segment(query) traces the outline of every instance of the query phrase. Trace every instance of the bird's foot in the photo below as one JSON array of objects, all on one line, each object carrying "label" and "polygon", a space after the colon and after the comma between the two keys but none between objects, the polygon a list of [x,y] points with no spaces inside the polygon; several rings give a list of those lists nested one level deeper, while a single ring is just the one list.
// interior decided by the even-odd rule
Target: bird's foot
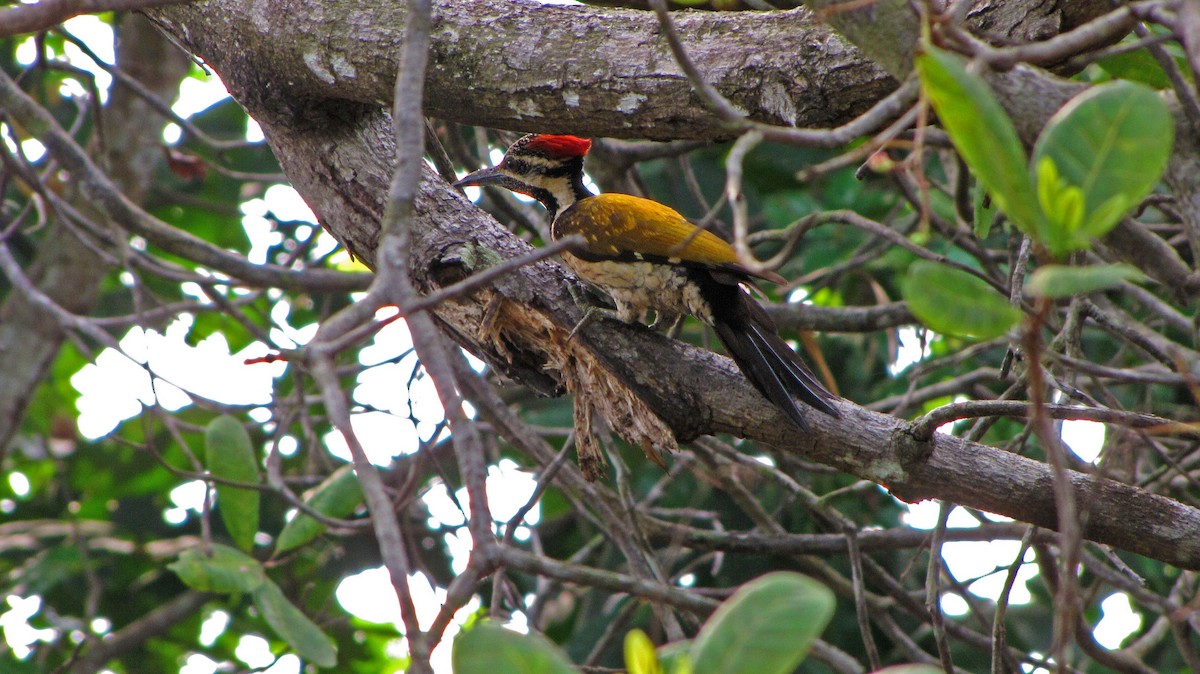
[{"label": "bird's foot", "polygon": [[592,305],[585,309],[583,318],[577,323],[568,335],[568,340],[572,339],[580,332],[583,327],[599,318],[611,318],[617,320],[622,320],[621,316],[616,311]]}]

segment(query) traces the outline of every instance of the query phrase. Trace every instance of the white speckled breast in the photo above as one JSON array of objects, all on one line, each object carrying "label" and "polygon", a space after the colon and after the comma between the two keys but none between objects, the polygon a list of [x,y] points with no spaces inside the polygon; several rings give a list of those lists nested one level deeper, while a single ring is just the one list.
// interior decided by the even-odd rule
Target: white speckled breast
[{"label": "white speckled breast", "polygon": [[697,285],[689,282],[686,270],[668,265],[646,262],[586,261],[568,253],[563,254],[565,261],[580,278],[602,290],[612,298],[617,307],[618,317],[625,322],[646,321],[648,312],[652,310],[657,314],[655,322],[672,321],[681,315],[693,315],[708,324],[712,323],[711,310],[701,296]]}]

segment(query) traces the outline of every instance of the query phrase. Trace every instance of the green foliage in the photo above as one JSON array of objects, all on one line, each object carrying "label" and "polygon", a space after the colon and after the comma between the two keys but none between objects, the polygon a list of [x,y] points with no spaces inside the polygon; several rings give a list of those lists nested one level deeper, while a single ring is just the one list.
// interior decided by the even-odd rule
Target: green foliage
[{"label": "green foliage", "polygon": [[[257,454],[244,427],[232,416],[224,415],[213,420],[206,429],[205,438],[207,468],[215,478],[244,483],[256,483],[260,480]],[[218,509],[227,530],[237,546],[248,552],[252,547],[259,522],[260,496],[257,490],[217,482],[216,487]]]},{"label": "green foliage", "polygon": [[208,553],[197,549],[187,550],[181,553],[176,561],[168,564],[168,568],[178,575],[185,584],[198,591],[228,594],[238,594],[254,592],[268,580],[261,565],[257,560],[235,549],[224,545],[214,544]]},{"label": "green foliage", "polygon": [[1092,87],[1071,100],[1050,120],[1034,147],[1032,161],[1027,160],[1013,125],[982,78],[970,72],[961,58],[927,44],[916,62],[927,96],[963,159],[996,202],[1016,226],[1058,257],[1085,248],[1116,225],[1119,219],[1151,191],[1163,173],[1172,145],[1172,118],[1164,102],[1153,90],[1126,80]]},{"label": "green foliage", "polygon": [[334,667],[337,663],[337,648],[317,625],[287,599],[277,585],[268,581],[257,588],[252,595],[255,605],[259,610],[263,618],[280,637],[284,639],[299,656],[320,667]]},{"label": "green foliage", "polygon": [[663,674],[663,668],[655,652],[653,643],[643,630],[635,629],[627,633],[624,643],[624,656],[626,668],[630,674]]},{"label": "green foliage", "polygon": [[455,639],[452,653],[453,669],[456,674],[574,674],[575,670],[562,652],[543,636],[535,633],[524,635],[512,631],[495,624],[484,622],[465,632]]},{"label": "green foliage", "polygon": [[[97,645],[194,589],[221,595],[140,647],[103,665],[116,673],[177,672],[190,654],[202,652],[228,671],[247,669],[235,653],[244,634],[263,635],[274,653],[296,652],[308,668],[367,674],[405,670],[395,627],[345,614],[333,596],[341,579],[380,563],[377,540],[364,528],[312,543],[326,527],[304,514],[284,519],[292,504],[271,488],[258,491],[209,483],[219,493],[213,511],[180,514],[171,492],[204,468],[225,479],[260,485],[261,450],[248,408],[234,412],[251,432],[192,456],[210,425],[236,433],[204,404],[173,411],[147,406],[108,437],[93,441],[77,437],[72,426],[83,402],[70,381],[103,347],[85,334],[78,351],[70,342],[39,385],[2,468],[29,480],[26,493],[0,478],[0,585],[7,593],[40,597],[44,605],[29,624],[55,634],[22,659],[0,647],[0,672],[66,671]],[[1138,279],[1126,266],[1076,266],[1093,258],[1063,253],[1084,248],[1158,180],[1152,156],[1166,140],[1148,135],[1164,119],[1142,89],[1106,84],[1062,110],[1029,159],[985,86],[953,57],[934,54],[925,65],[931,100],[964,156],[982,157],[970,195],[953,193],[939,152],[924,153],[925,178],[909,194],[895,188],[907,163],[903,145],[893,144],[862,172],[851,168],[795,176],[864,142],[822,151],[765,143],[745,158],[743,187],[762,256],[782,250],[789,229],[804,217],[848,208],[941,257],[994,281],[926,262],[876,232],[834,220],[806,231],[779,271],[809,293],[805,301],[847,317],[908,297],[908,307],[943,333],[922,344],[932,356],[897,376],[890,369],[903,323],[829,331],[814,338],[845,398],[906,418],[965,396],[998,396],[1010,382],[995,377],[1006,347],[972,344],[983,335],[1004,334],[1020,317],[1000,292],[1025,229],[1039,242],[1024,290],[1049,299],[1120,288],[1121,281]],[[777,480],[782,474],[818,496],[820,507],[859,526],[912,534],[903,505],[883,490],[748,440],[724,438],[741,454],[772,464],[760,472],[688,449],[672,458],[670,474],[646,463],[639,448],[613,442],[614,480],[589,486],[589,495],[634,499],[639,517],[689,530],[690,541],[647,528],[647,554],[685,591],[704,595],[763,582],[772,571],[796,567],[797,555],[740,548],[761,530],[745,506],[761,507],[788,535],[829,533],[823,519]],[[648,602],[584,584],[561,583],[512,567],[474,588],[481,604],[523,610],[545,637],[517,635],[488,624],[465,628],[455,662],[504,671],[576,671],[573,661],[635,672],[753,671],[797,657],[795,639],[769,636],[788,619],[863,662],[862,637],[850,599],[843,596],[825,631],[772,593],[695,639],[654,648],[648,636],[662,633]],[[353,296],[228,287],[200,263],[150,247],[131,249],[133,284],[116,270],[102,282],[100,303],[81,317],[126,318],[97,324],[118,339],[135,312],[192,302],[195,292],[180,281],[197,273],[219,281],[208,289],[228,302],[188,308],[191,344],[218,333],[237,351],[284,322],[299,327],[323,320]],[[264,195],[281,170],[265,143],[215,149],[187,136],[173,150],[192,155],[210,170],[201,179],[171,172],[160,163],[144,207],[173,226],[241,255],[251,250],[241,204]],[[278,456],[283,479],[320,513],[346,518],[361,504],[361,492],[348,467],[333,473],[319,437],[331,430],[309,378],[290,372],[278,381],[271,432],[299,439],[295,453]],[[628,572],[630,551],[613,544],[611,524],[560,475],[545,488],[533,537],[511,541],[547,558]],[[714,231],[728,233],[729,209],[721,205],[728,145],[713,144],[679,157],[641,162],[627,177],[658,199],[697,219],[710,213]],[[871,568],[863,583],[883,598],[910,595],[881,609],[909,634],[929,634],[907,598],[922,591],[927,548],[870,547],[861,552]],[[17,39],[0,48],[0,63],[86,146],[104,147],[90,108],[59,90],[81,76],[46,66],[28,68],[11,57]],[[454,578],[449,541],[464,529],[432,521],[420,497],[397,500],[413,563],[443,590]],[[33,203],[19,173],[2,186],[5,218],[45,213],[46,223],[4,221],[4,242],[19,264],[34,273],[59,213]],[[536,397],[507,381],[495,389],[506,406],[557,451],[571,443],[572,400]],[[1154,415],[1174,409],[1190,423],[1195,405],[1186,386],[1092,383],[1085,377],[1071,380],[1095,398]],[[453,495],[464,483],[441,441],[382,470],[398,498],[442,483]],[[1049,652],[1054,598],[1043,582],[1033,581],[1031,604],[1009,606],[1008,644],[1024,652]],[[1085,358],[1112,368],[1140,368],[1147,360],[1137,349],[1084,319],[1077,343]],[[1078,79],[1118,77],[1167,88],[1165,72],[1144,50],[1108,56]],[[290,264],[315,227],[268,214],[273,238],[264,259]],[[192,117],[210,137],[241,140],[248,117],[228,99]],[[1104,300],[1190,350],[1193,335],[1118,291]],[[1166,596],[1179,585],[1179,569],[1117,551],[1150,592]],[[1040,449],[1021,420],[998,419],[983,440],[1037,457]],[[1169,466],[1140,454],[1139,483],[1186,501]],[[1195,266],[1171,213],[1151,206],[1142,220]],[[514,459],[531,472],[546,468],[498,431],[487,435],[495,456]],[[951,632],[954,661],[964,671],[988,671],[989,657]],[[1142,656],[1153,671],[1187,671],[1167,639]],[[227,631],[212,644],[199,642],[200,623],[217,609],[232,615]],[[65,197],[78,187],[44,161],[35,164],[53,194]],[[347,394],[367,363],[349,348],[338,363]],[[681,339],[712,348],[711,332],[693,320],[682,326]],[[788,340],[798,337],[797,307],[773,307]],[[256,531],[278,534],[268,562],[251,555]],[[821,557],[829,572],[851,578],[847,556],[840,550]],[[886,664],[904,657],[886,631],[876,633]],[[459,132],[472,145],[482,135],[430,120],[442,141]],[[1106,581],[1084,572],[1081,597],[1103,596]],[[1145,290],[1189,317],[1171,290],[1149,283]],[[986,621],[946,616],[957,628],[987,633]],[[755,503],[730,496],[726,475],[740,480]],[[43,38],[50,56],[64,53],[64,39],[51,30]],[[1188,448],[1166,435],[1153,438],[1170,455]],[[1061,323],[1068,302],[1056,302],[1046,335]],[[826,665],[806,656],[795,671],[827,672]],[[903,664],[882,672],[926,674],[937,669]],[[1091,624],[1101,617],[1090,599],[1080,613]],[[145,327],[160,327],[175,317],[155,312]],[[973,212],[974,239],[955,225]],[[0,277],[0,300],[11,296],[13,284]],[[224,545],[195,543],[211,530]],[[1004,205],[1027,211],[1028,227]],[[21,141],[29,132],[10,123],[9,132]],[[999,210],[1022,229],[1000,226]],[[927,204],[934,227],[919,219]],[[285,86],[273,101],[289,105]],[[1160,44],[1178,58],[1176,43]]]},{"label": "green foliage", "polygon": [[[363,501],[362,490],[351,465],[347,464],[335,471],[320,485],[311,492],[305,500],[305,504],[320,514],[336,518],[344,517],[352,513]],[[276,541],[275,554],[278,555],[303,545],[315,538],[326,530],[327,525],[300,511],[281,531]]]},{"label": "green foliage", "polygon": [[263,619],[299,656],[321,667],[333,667],[337,661],[337,650],[325,634],[301,611],[290,602],[275,583],[268,579],[262,565],[255,559],[227,546],[213,545],[209,552],[191,548],[181,553],[178,560],[168,565],[169,569],[176,573],[185,584],[198,591],[235,595],[250,594]]},{"label": "green foliage", "polygon": [[903,286],[904,296],[910,310],[924,324],[937,332],[969,339],[984,340],[1004,334],[1020,320],[1021,313],[983,280],[962,270],[923,260],[910,267]]},{"label": "green foliage", "polygon": [[[760,577],[744,585],[718,608],[686,649],[676,646],[664,667],[647,636],[639,630],[629,632],[624,642],[625,664],[630,674],[788,674],[800,663],[833,616],[835,604],[833,592],[815,580],[791,572],[775,572]],[[539,634],[521,635],[493,624],[483,623],[467,632],[454,642],[454,674],[565,674],[576,671],[557,647]]]},{"label": "green foliage", "polygon": [[1104,235],[1157,184],[1166,166],[1173,140],[1173,127],[1170,113],[1158,94],[1142,85],[1121,81],[1096,86],[1075,97],[1052,117],[1034,147],[1032,159],[1039,199],[1048,227],[1043,243],[1055,254],[1060,255],[1087,247],[1091,240]]},{"label": "green foliage", "polygon": [[1112,54],[1101,59],[1096,64],[1114,78],[1142,83],[1157,89],[1165,89],[1171,86],[1170,80],[1156,59],[1145,50],[1135,50]]},{"label": "green foliage", "polygon": [[1122,281],[1141,281],[1145,277],[1140,271],[1128,264],[1113,264],[1109,265],[1074,267],[1062,265],[1049,265],[1036,269],[1026,284],[1025,289],[1030,295],[1052,298],[1059,298],[1105,290],[1115,287]]},{"label": "green foliage", "polygon": [[734,595],[724,602],[700,630],[691,649],[691,659],[697,674],[786,674],[795,668],[832,618],[835,604],[833,592],[815,580],[793,573],[777,572],[768,574],[742,586]]},{"label": "green foliage", "polygon": [[977,187],[973,192],[973,212],[974,232],[977,238],[982,239],[987,238],[995,221],[996,215],[996,206],[988,197],[987,190]]},{"label": "green foliage", "polygon": [[956,148],[978,179],[986,188],[999,209],[1005,212],[1020,230],[1034,235],[1043,229],[1036,205],[1034,185],[1028,177],[1026,156],[1015,128],[990,89],[981,78],[968,72],[961,57],[927,45],[925,51],[916,58],[916,66],[927,96]]}]

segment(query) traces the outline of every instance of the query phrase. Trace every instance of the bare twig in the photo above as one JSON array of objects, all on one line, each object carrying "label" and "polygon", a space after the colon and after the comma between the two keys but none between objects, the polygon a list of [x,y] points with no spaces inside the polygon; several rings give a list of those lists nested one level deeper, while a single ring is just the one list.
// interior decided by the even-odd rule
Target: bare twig
[{"label": "bare twig", "polygon": [[186,1],[187,0],[46,0],[32,4],[21,4],[0,9],[0,38],[44,30],[78,15],[112,11],[119,12],[138,10]]}]

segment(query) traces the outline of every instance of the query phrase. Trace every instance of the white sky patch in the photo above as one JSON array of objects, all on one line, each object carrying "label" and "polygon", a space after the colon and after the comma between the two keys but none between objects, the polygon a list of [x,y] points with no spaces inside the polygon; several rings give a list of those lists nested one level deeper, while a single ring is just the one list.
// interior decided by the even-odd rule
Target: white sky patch
[{"label": "white sky patch", "polygon": [[[388,413],[371,411],[351,415],[351,425],[368,458],[373,464],[381,466],[388,465],[394,457],[415,452],[419,447],[417,435],[411,421]],[[348,462],[352,461],[352,456],[345,438],[339,431],[334,430],[324,435],[324,443],[331,455]]]},{"label": "white sky patch", "polygon": [[32,652],[33,645],[39,642],[51,643],[57,638],[58,632],[52,628],[36,629],[28,621],[41,610],[42,601],[40,596],[22,597],[18,595],[10,595],[5,599],[8,609],[0,614],[0,630],[3,630],[4,638],[14,657],[20,660],[26,659]]},{"label": "white sky patch", "polygon": [[268,641],[258,635],[248,634],[241,637],[235,651],[235,656],[249,667],[260,670],[265,674],[298,674],[300,670],[300,659],[295,655],[290,653],[282,655],[277,659],[271,651]]},{"label": "white sky patch", "polygon": [[285,299],[279,299],[272,305],[270,314],[274,326],[268,331],[268,335],[273,344],[283,348],[293,349],[308,343],[314,337],[319,326],[316,322],[300,326],[295,326],[290,322],[291,310],[291,303]]},{"label": "white sky patch", "polygon": [[965,615],[970,612],[970,605],[960,596],[956,594],[946,593],[941,596],[940,605],[943,613],[947,615],[957,617]]},{"label": "white sky patch", "polygon": [[[106,348],[92,364],[87,365],[72,377],[71,382],[81,395],[77,402],[79,431],[85,438],[94,439],[107,435],[122,421],[139,413],[142,405],[159,404],[171,412],[190,404],[191,399],[179,386],[204,397],[235,405],[265,404],[271,400],[273,378],[283,373],[286,363],[261,363],[246,365],[245,360],[267,355],[269,349],[261,343],[255,343],[236,353],[231,353],[223,335],[213,334],[192,348],[183,341],[192,321],[188,315],[174,321],[163,334],[138,328],[132,328],[119,343],[121,353]],[[148,363],[156,376],[152,386],[150,377],[142,365]]]},{"label": "white sky patch", "polygon": [[248,117],[245,138],[247,142],[254,143],[258,143],[265,140],[265,136],[261,127],[257,121],[252,118]]},{"label": "white sky patch", "polygon": [[194,75],[186,78],[181,81],[178,100],[172,105],[172,111],[178,115],[185,118],[207,109],[229,97],[229,93],[220,78],[215,75]]},{"label": "white sky patch", "polygon": [[[398,358],[412,349],[412,338],[406,323],[402,320],[396,320],[380,329],[374,336],[369,344],[361,348],[359,356],[359,362],[365,365],[374,365]],[[397,309],[391,308],[385,308],[376,313],[376,319],[385,319],[395,314]]]},{"label": "white sky patch", "polygon": [[313,223],[317,222],[316,216],[296,190],[289,185],[277,184],[268,188],[264,194],[264,199],[268,208],[272,211],[277,218],[286,221],[303,221]]},{"label": "white sky patch", "polygon": [[1140,629],[1142,625],[1142,617],[1134,611],[1128,595],[1124,593],[1118,592],[1109,596],[1100,603],[1102,618],[1094,629],[1093,633],[1098,643],[1110,650],[1120,649],[1122,643],[1131,635]]},{"label": "white sky patch", "polygon": [[[383,327],[369,346],[365,347],[360,356],[360,362],[367,364],[378,363],[359,374],[353,396],[354,402],[395,413],[406,418],[411,414],[423,424],[436,424],[444,420],[444,411],[431,378],[424,371],[416,370],[418,362],[407,326],[400,319]],[[395,309],[384,309],[377,315],[381,317],[394,313]]]},{"label": "white sky patch", "polygon": [[926,330],[925,335],[925,341],[923,345],[917,328],[912,326],[905,326],[897,329],[897,335],[899,347],[895,361],[888,366],[888,371],[892,376],[896,376],[912,365],[920,362],[931,355],[930,343],[934,336]]},{"label": "white sky patch", "polygon": [[[964,541],[944,543],[942,551],[947,570],[959,581],[972,581],[969,586],[971,593],[978,597],[994,601],[1000,596],[1008,569],[1020,549],[1020,542],[1015,540],[998,540],[994,541]],[[909,512],[902,516],[902,521],[915,528],[929,530],[936,526],[939,513],[939,503],[935,501],[924,501],[917,504],[906,504]],[[1032,550],[1027,552],[1009,595],[1009,605],[1028,604],[1033,598],[1025,584],[1037,576],[1036,565],[1032,563]],[[964,509],[955,507],[951,510],[947,522],[948,528],[976,528],[980,523]],[[964,612],[968,610],[964,600],[947,594],[943,598],[943,609],[949,613],[960,608]],[[995,520],[1012,521],[1007,518],[993,516]]]},{"label": "white sky patch", "polygon": [[[459,574],[466,568],[471,550],[471,539],[465,527],[470,511],[469,497],[465,488],[457,489],[452,500],[446,487],[442,482],[431,486],[422,497],[430,514],[429,523],[430,528],[453,527],[463,528],[446,534],[445,539],[453,570]],[[502,529],[531,498],[538,485],[533,475],[523,470],[511,459],[502,459],[497,466],[489,466],[486,488],[491,515],[499,533]],[[521,541],[528,540],[530,534],[528,526],[536,525],[540,520],[540,502],[534,504],[526,514],[514,533],[514,538]]]},{"label": "white sky patch", "polygon": [[[45,156],[46,151],[45,147],[39,140],[31,138],[27,138],[19,141],[19,146],[20,150],[28,161],[32,162],[36,162]],[[13,132],[13,128],[6,124],[0,124],[0,137],[10,152],[16,153],[18,149],[18,141]]]},{"label": "white sky patch", "polygon": [[808,300],[810,296],[810,293],[808,289],[803,287],[797,287],[787,296],[787,302],[793,304],[802,303]]},{"label": "white sky patch", "polygon": [[[114,36],[111,26],[95,15],[82,15],[70,19],[63,24],[66,31],[78,38],[88,46],[104,64],[113,64],[115,60]],[[92,74],[102,103],[106,102],[113,78],[73,43],[65,43],[64,50],[65,60],[75,66]],[[64,95],[90,95],[90,91],[81,87],[64,85]]]},{"label": "white sky patch", "polygon": [[[251,248],[247,256],[250,261],[256,264],[268,263],[267,255],[271,247],[279,245],[283,240],[283,235],[267,217],[268,213],[280,221],[291,222],[306,222],[314,224],[307,236],[315,235],[317,218],[293,187],[277,184],[267,188],[262,198],[251,199],[241,203],[240,208],[243,213],[242,225],[251,244]],[[298,238],[304,239],[303,231],[297,230]]]},{"label": "white sky patch", "polygon": [[31,488],[31,484],[27,476],[23,473],[15,470],[9,473],[8,478],[9,485],[14,494],[18,497],[26,497],[30,492]]},{"label": "white sky patch", "polygon": [[[523,470],[511,459],[502,459],[498,465],[489,467],[486,487],[489,505],[493,519],[497,524],[507,523],[530,499],[537,486],[533,475]],[[430,525],[434,527],[443,526],[464,526],[471,510],[465,487],[456,491],[455,496],[466,513],[449,496],[444,484],[439,483],[432,486],[422,498],[430,514]],[[526,524],[535,525],[540,521],[540,504],[536,502],[523,519]]]},{"label": "white sky patch", "polygon": [[[363,620],[376,623],[390,623],[396,626],[398,634],[403,633],[404,629],[395,592],[386,569],[382,567],[377,567],[346,578],[340,583],[335,593],[337,599],[344,609]],[[433,587],[425,575],[417,573],[409,577],[408,583],[417,611],[419,623],[422,629],[429,629],[447,597],[445,590]],[[450,652],[450,643],[459,632],[462,621],[479,608],[480,604],[478,598],[473,598],[455,614],[455,618],[448,627],[443,638],[432,654],[433,671],[451,673]],[[407,653],[406,645],[399,650]]]},{"label": "white sky patch", "polygon": [[184,483],[172,489],[168,495],[174,506],[165,510],[163,516],[166,522],[173,525],[180,525],[186,521],[190,511],[201,512],[203,508],[203,501],[207,491],[207,484],[200,480],[193,480]]},{"label": "white sky patch", "polygon": [[217,662],[202,654],[192,653],[187,656],[185,663],[179,670],[179,674],[214,674],[218,671],[219,665]]},{"label": "white sky patch", "polygon": [[199,637],[199,641],[202,646],[208,647],[212,646],[215,642],[226,630],[230,622],[230,614],[221,610],[214,610],[202,623]]},{"label": "white sky patch", "polygon": [[45,146],[38,139],[25,139],[21,144],[22,151],[26,158],[31,162],[37,162],[45,156],[46,152]]},{"label": "white sky patch", "polygon": [[[85,43],[104,63],[111,64],[115,61],[113,32],[111,26],[95,16],[84,15],[72,18],[64,23],[64,28],[71,34]],[[56,53],[51,50],[46,51],[49,57],[67,62],[93,75],[102,102],[106,101],[112,77],[76,46],[68,43],[62,53]],[[32,65],[38,56],[36,40],[32,36],[22,40],[17,46],[15,56],[17,63],[26,66]],[[72,79],[67,79],[61,90],[62,95],[75,97],[90,95],[90,91]]]},{"label": "white sky patch", "polygon": [[34,37],[30,36],[20,41],[15,51],[15,59],[18,64],[24,66],[29,66],[37,59],[37,45]]},{"label": "white sky patch", "polygon": [[[214,75],[199,75],[188,77],[182,80],[178,97],[171,110],[181,117],[188,118],[228,98],[229,94],[220,78]],[[170,123],[165,126],[163,133],[163,140],[168,144],[175,144],[180,140],[182,132],[178,125]]]},{"label": "white sky patch", "polygon": [[1097,460],[1104,445],[1106,434],[1105,424],[1086,420],[1064,420],[1061,425],[1060,437],[1067,446],[1083,461],[1093,463]]}]

